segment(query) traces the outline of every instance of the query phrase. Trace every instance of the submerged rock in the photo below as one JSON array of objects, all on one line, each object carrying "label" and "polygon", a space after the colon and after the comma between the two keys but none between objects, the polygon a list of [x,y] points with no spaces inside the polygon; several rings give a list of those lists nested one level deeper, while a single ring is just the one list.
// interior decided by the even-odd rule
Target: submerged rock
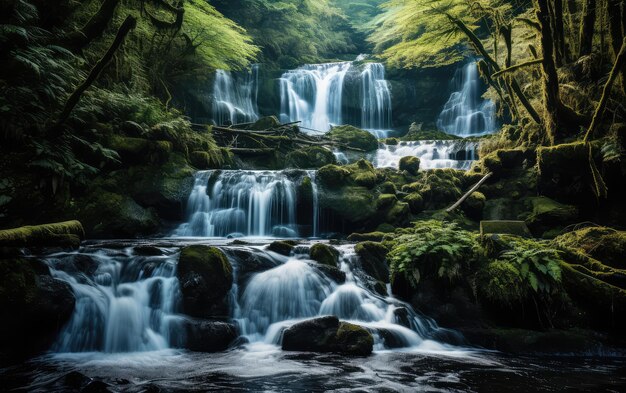
[{"label": "submerged rock", "polygon": [[200,352],[215,352],[224,350],[230,347],[232,343],[236,340],[239,335],[239,331],[237,325],[229,323],[218,321],[195,319],[190,318],[185,320],[183,324],[185,329],[186,336],[185,347],[190,350]]},{"label": "submerged rock", "polygon": [[373,347],[373,337],[368,331],[360,326],[344,322],[340,322],[336,316],[326,316],[297,323],[284,330],[283,334],[282,349],[288,351],[321,352],[333,352],[347,355],[364,356],[371,354]]},{"label": "submerged rock", "polygon": [[177,274],[183,296],[183,307],[186,314],[197,317],[206,317],[227,314],[227,306],[225,302],[225,298],[233,283],[233,275],[232,266],[222,251],[214,247],[199,245],[195,245],[182,248],[177,268]]}]

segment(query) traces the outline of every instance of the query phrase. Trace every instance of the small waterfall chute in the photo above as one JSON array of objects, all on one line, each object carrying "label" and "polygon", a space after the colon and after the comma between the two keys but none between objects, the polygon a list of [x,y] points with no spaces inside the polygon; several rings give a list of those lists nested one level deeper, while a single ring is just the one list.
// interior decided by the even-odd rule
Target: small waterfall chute
[{"label": "small waterfall chute", "polygon": [[449,134],[466,137],[471,136],[491,134],[497,130],[496,125],[496,115],[495,104],[490,100],[483,100],[481,97],[481,83],[478,72],[478,69],[475,61],[471,61],[461,69],[457,71],[453,80],[453,84],[455,90],[450,96],[438,118],[437,123],[438,128]]},{"label": "small waterfall chute", "polygon": [[216,71],[213,89],[213,120],[217,125],[242,123],[255,121],[259,119],[257,104],[258,92],[258,65],[253,65],[249,71],[242,74],[235,74],[229,71],[221,70]]},{"label": "small waterfall chute", "polygon": [[473,142],[450,140],[443,140],[439,141],[413,141],[401,142],[396,145],[380,145],[372,160],[375,167],[387,167],[398,168],[400,159],[405,156],[412,156],[420,158],[420,169],[450,168],[467,170],[477,158],[477,143]]}]

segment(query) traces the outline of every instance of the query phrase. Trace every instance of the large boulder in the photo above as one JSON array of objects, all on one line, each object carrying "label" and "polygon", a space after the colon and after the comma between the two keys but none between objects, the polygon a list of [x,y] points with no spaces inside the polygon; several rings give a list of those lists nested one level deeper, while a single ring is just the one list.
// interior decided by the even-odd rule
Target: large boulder
[{"label": "large boulder", "polygon": [[233,284],[233,271],[230,263],[222,251],[214,247],[202,245],[193,245],[182,248],[177,268],[177,276],[179,280],[183,297],[183,309],[186,314],[197,317],[223,316],[227,314],[226,296]]},{"label": "large boulder", "polygon": [[277,266],[280,262],[274,259],[267,253],[260,250],[247,247],[234,247],[224,250],[230,258],[236,261],[237,271],[236,277],[238,285],[242,285],[247,282],[251,276],[257,273],[271,269]]},{"label": "large boulder", "polygon": [[420,163],[420,159],[418,157],[410,156],[405,156],[400,159],[399,164],[399,169],[401,170],[405,170],[409,173],[413,175],[417,175],[419,170]]},{"label": "large boulder", "polygon": [[462,204],[461,207],[465,214],[471,219],[477,221],[481,221],[483,214],[483,210],[485,206],[486,198],[481,192],[476,191],[471,194],[468,197]]},{"label": "large boulder", "polygon": [[360,129],[350,125],[334,126],[327,135],[329,137],[335,141],[350,147],[360,149],[366,152],[375,151],[378,147],[378,141],[375,136],[367,131]]},{"label": "large boulder", "polygon": [[364,356],[371,354],[373,347],[373,337],[367,330],[357,325],[344,322],[340,323],[337,317],[333,316],[326,316],[297,323],[283,331],[282,349],[288,351],[321,352],[330,352],[339,353],[347,355]]},{"label": "large boulder", "polygon": [[[75,298],[71,287],[65,282],[54,278],[50,276],[47,268],[38,260],[14,259],[1,259],[0,264],[0,318],[3,322],[0,326],[0,357],[19,358],[31,355],[49,348],[65,323],[69,320],[74,310]],[[9,359],[0,359],[1,362]]]},{"label": "large boulder", "polygon": [[186,335],[185,348],[193,351],[202,352],[214,352],[226,350],[239,336],[239,331],[237,325],[219,321],[196,319],[188,318],[183,323]]},{"label": "large boulder", "polygon": [[357,244],[355,247],[355,251],[360,258],[360,260],[363,270],[368,274],[377,280],[387,283],[389,282],[389,268],[387,264],[386,257],[388,249],[379,242],[366,241]]},{"label": "large boulder", "polygon": [[333,247],[323,243],[316,243],[311,247],[309,252],[311,259],[319,263],[324,265],[336,267],[338,262],[339,252]]},{"label": "large boulder", "polygon": [[550,229],[561,228],[576,222],[578,218],[578,209],[574,206],[562,204],[544,196],[540,197],[532,197],[527,199],[527,205],[531,213],[525,221],[533,234],[540,236]]},{"label": "large boulder", "polygon": [[311,147],[306,147],[292,151],[287,154],[285,166],[289,168],[314,169],[330,164],[336,164],[337,162],[333,152],[323,147],[317,146],[309,146]]}]

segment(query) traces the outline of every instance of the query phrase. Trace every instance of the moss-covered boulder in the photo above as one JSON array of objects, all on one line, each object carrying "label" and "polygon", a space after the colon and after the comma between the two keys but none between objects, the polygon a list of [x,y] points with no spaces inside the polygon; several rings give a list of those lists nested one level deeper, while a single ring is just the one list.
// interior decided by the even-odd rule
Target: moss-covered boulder
[{"label": "moss-covered boulder", "polygon": [[562,249],[570,250],[572,252],[581,252],[588,256],[597,260],[608,266],[619,269],[626,269],[626,231],[620,231],[612,228],[594,226],[571,231],[559,236],[553,240],[554,244]]},{"label": "moss-covered boulder", "polygon": [[205,151],[194,151],[189,154],[189,160],[192,165],[196,168],[202,170],[210,169],[219,167],[220,166],[214,163],[209,153]]},{"label": "moss-covered boulder", "polygon": [[449,140],[462,139],[459,137],[454,135],[448,134],[442,131],[437,130],[433,128],[427,129],[422,129],[422,124],[412,123],[407,134],[400,139],[406,141],[434,140]]},{"label": "moss-covered boulder", "polygon": [[177,268],[177,274],[183,296],[183,308],[185,313],[192,316],[202,318],[214,316],[224,316],[228,314],[225,298],[233,283],[233,271],[230,263],[222,251],[214,247],[202,245],[185,246],[181,251]]},{"label": "moss-covered boulder", "polygon": [[574,206],[562,204],[546,197],[532,197],[525,200],[531,213],[525,220],[531,231],[537,236],[542,236],[546,231],[556,228],[561,228],[574,223],[578,221],[578,209]]},{"label": "moss-covered boulder", "polygon": [[326,165],[337,163],[336,158],[332,151],[320,146],[311,146],[295,150],[288,153],[285,159],[285,165],[287,168],[314,169],[322,167]]},{"label": "moss-covered boulder", "polygon": [[0,317],[3,322],[0,327],[0,358],[4,361],[8,359],[14,359],[18,360],[49,348],[64,325],[70,318],[74,309],[75,299],[72,289],[67,283],[52,277],[46,265],[38,260],[14,259],[0,259]]},{"label": "moss-covered boulder", "polygon": [[404,170],[413,175],[417,175],[419,170],[420,163],[420,159],[418,157],[410,156],[405,156],[407,157],[402,157],[399,162],[399,168],[400,170]]},{"label": "moss-covered boulder", "polygon": [[79,221],[74,220],[64,222],[32,226],[28,226],[12,229],[0,230],[0,247],[58,247],[77,248],[85,237],[85,233],[82,225]]},{"label": "moss-covered boulder", "polygon": [[357,325],[344,322],[340,323],[337,317],[333,316],[326,316],[297,323],[284,330],[282,342],[282,349],[286,351],[321,352],[331,352],[355,356],[366,356],[372,353],[373,347],[373,337],[367,330]]},{"label": "moss-covered boulder", "polygon": [[120,155],[122,162],[126,165],[149,164],[160,164],[166,162],[173,149],[172,143],[168,141],[155,141],[147,139],[114,135],[109,140],[108,145]]},{"label": "moss-covered boulder", "polygon": [[376,204],[376,197],[368,188],[357,186],[347,186],[335,191],[326,191],[320,195],[320,206],[331,211],[338,219],[352,223],[360,223],[373,217],[377,213]]},{"label": "moss-covered boulder", "polygon": [[338,258],[340,254],[335,248],[326,244],[322,243],[317,243],[310,247],[309,252],[311,259],[321,264],[336,267],[338,262]]},{"label": "moss-covered boulder", "polygon": [[423,197],[418,193],[416,191],[405,196],[403,200],[407,203],[410,209],[411,213],[416,214],[418,214],[422,212],[424,208],[424,202]]},{"label": "moss-covered boulder", "polygon": [[461,207],[462,209],[468,217],[476,221],[482,220],[483,214],[483,210],[485,206],[486,198],[482,193],[476,191],[469,195],[467,199],[462,203]]},{"label": "moss-covered boulder", "polygon": [[133,238],[139,236],[153,234],[159,229],[160,221],[153,209],[145,209],[128,196],[100,189],[96,189],[79,203],[77,215],[84,224],[87,235],[96,238]]},{"label": "moss-covered boulder", "polygon": [[445,168],[447,169],[437,169],[421,172],[417,181],[407,184],[402,187],[403,191],[409,193],[417,192],[422,196],[425,208],[434,210],[446,207],[455,202],[461,197],[465,179],[465,175],[463,171]]},{"label": "moss-covered boulder", "polygon": [[362,233],[353,233],[348,236],[346,240],[360,242],[366,241],[381,242],[387,233],[380,231],[374,231],[376,232]]},{"label": "moss-covered boulder", "polygon": [[293,241],[285,240],[279,240],[273,242],[268,245],[267,249],[269,250],[285,256],[289,256],[297,243]]},{"label": "moss-covered boulder", "polygon": [[397,192],[397,188],[396,185],[392,182],[390,181],[386,181],[379,186],[381,193],[386,194],[394,194],[394,196]]},{"label": "moss-covered boulder", "polygon": [[357,244],[355,247],[355,253],[359,256],[361,265],[365,272],[377,280],[387,283],[389,282],[389,268],[387,264],[386,257],[388,250],[383,244],[376,242],[366,241]]},{"label": "moss-covered boulder", "polygon": [[327,135],[329,137],[335,141],[353,148],[361,149],[366,152],[375,151],[378,147],[378,141],[374,135],[364,130],[362,130],[350,125],[344,125],[338,126],[332,128]]},{"label": "moss-covered boulder", "polygon": [[350,176],[350,171],[342,167],[335,165],[327,165],[319,169],[318,174],[317,174],[322,184],[327,187],[332,188],[336,188],[340,187],[345,184],[345,180]]},{"label": "moss-covered boulder", "polygon": [[206,320],[191,318],[187,318],[182,322],[185,332],[185,337],[184,348],[198,352],[214,352],[226,350],[236,339],[239,335],[239,330],[236,324],[218,321]]},{"label": "moss-covered boulder", "polygon": [[390,207],[397,202],[397,197],[393,194],[383,194],[379,195],[376,201],[376,208],[379,209],[384,209]]},{"label": "moss-covered boulder", "polygon": [[491,220],[485,220],[480,222],[480,235],[483,237],[491,235],[499,235],[508,234],[523,237],[531,237],[531,234],[527,226],[524,221]]}]

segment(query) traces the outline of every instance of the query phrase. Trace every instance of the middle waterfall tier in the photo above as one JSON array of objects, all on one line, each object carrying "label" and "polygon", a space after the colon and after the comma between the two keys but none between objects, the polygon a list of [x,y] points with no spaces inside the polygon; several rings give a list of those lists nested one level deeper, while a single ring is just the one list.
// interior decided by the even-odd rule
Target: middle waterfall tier
[{"label": "middle waterfall tier", "polygon": [[314,181],[316,174],[312,171],[201,171],[196,174],[194,186],[188,200],[187,209],[187,221],[176,229],[174,236],[211,237],[239,237],[248,236],[271,237],[294,237],[305,235],[316,237],[318,229],[318,219],[317,188]]},{"label": "middle waterfall tier", "polygon": [[392,114],[391,95],[388,83],[385,79],[385,67],[379,63],[367,63],[359,66],[353,62],[337,62],[339,63],[310,64],[285,72],[280,79],[281,117],[282,122],[302,121],[303,130],[310,132],[327,132],[332,125],[350,124],[366,129],[379,137],[385,137],[392,126]]}]

